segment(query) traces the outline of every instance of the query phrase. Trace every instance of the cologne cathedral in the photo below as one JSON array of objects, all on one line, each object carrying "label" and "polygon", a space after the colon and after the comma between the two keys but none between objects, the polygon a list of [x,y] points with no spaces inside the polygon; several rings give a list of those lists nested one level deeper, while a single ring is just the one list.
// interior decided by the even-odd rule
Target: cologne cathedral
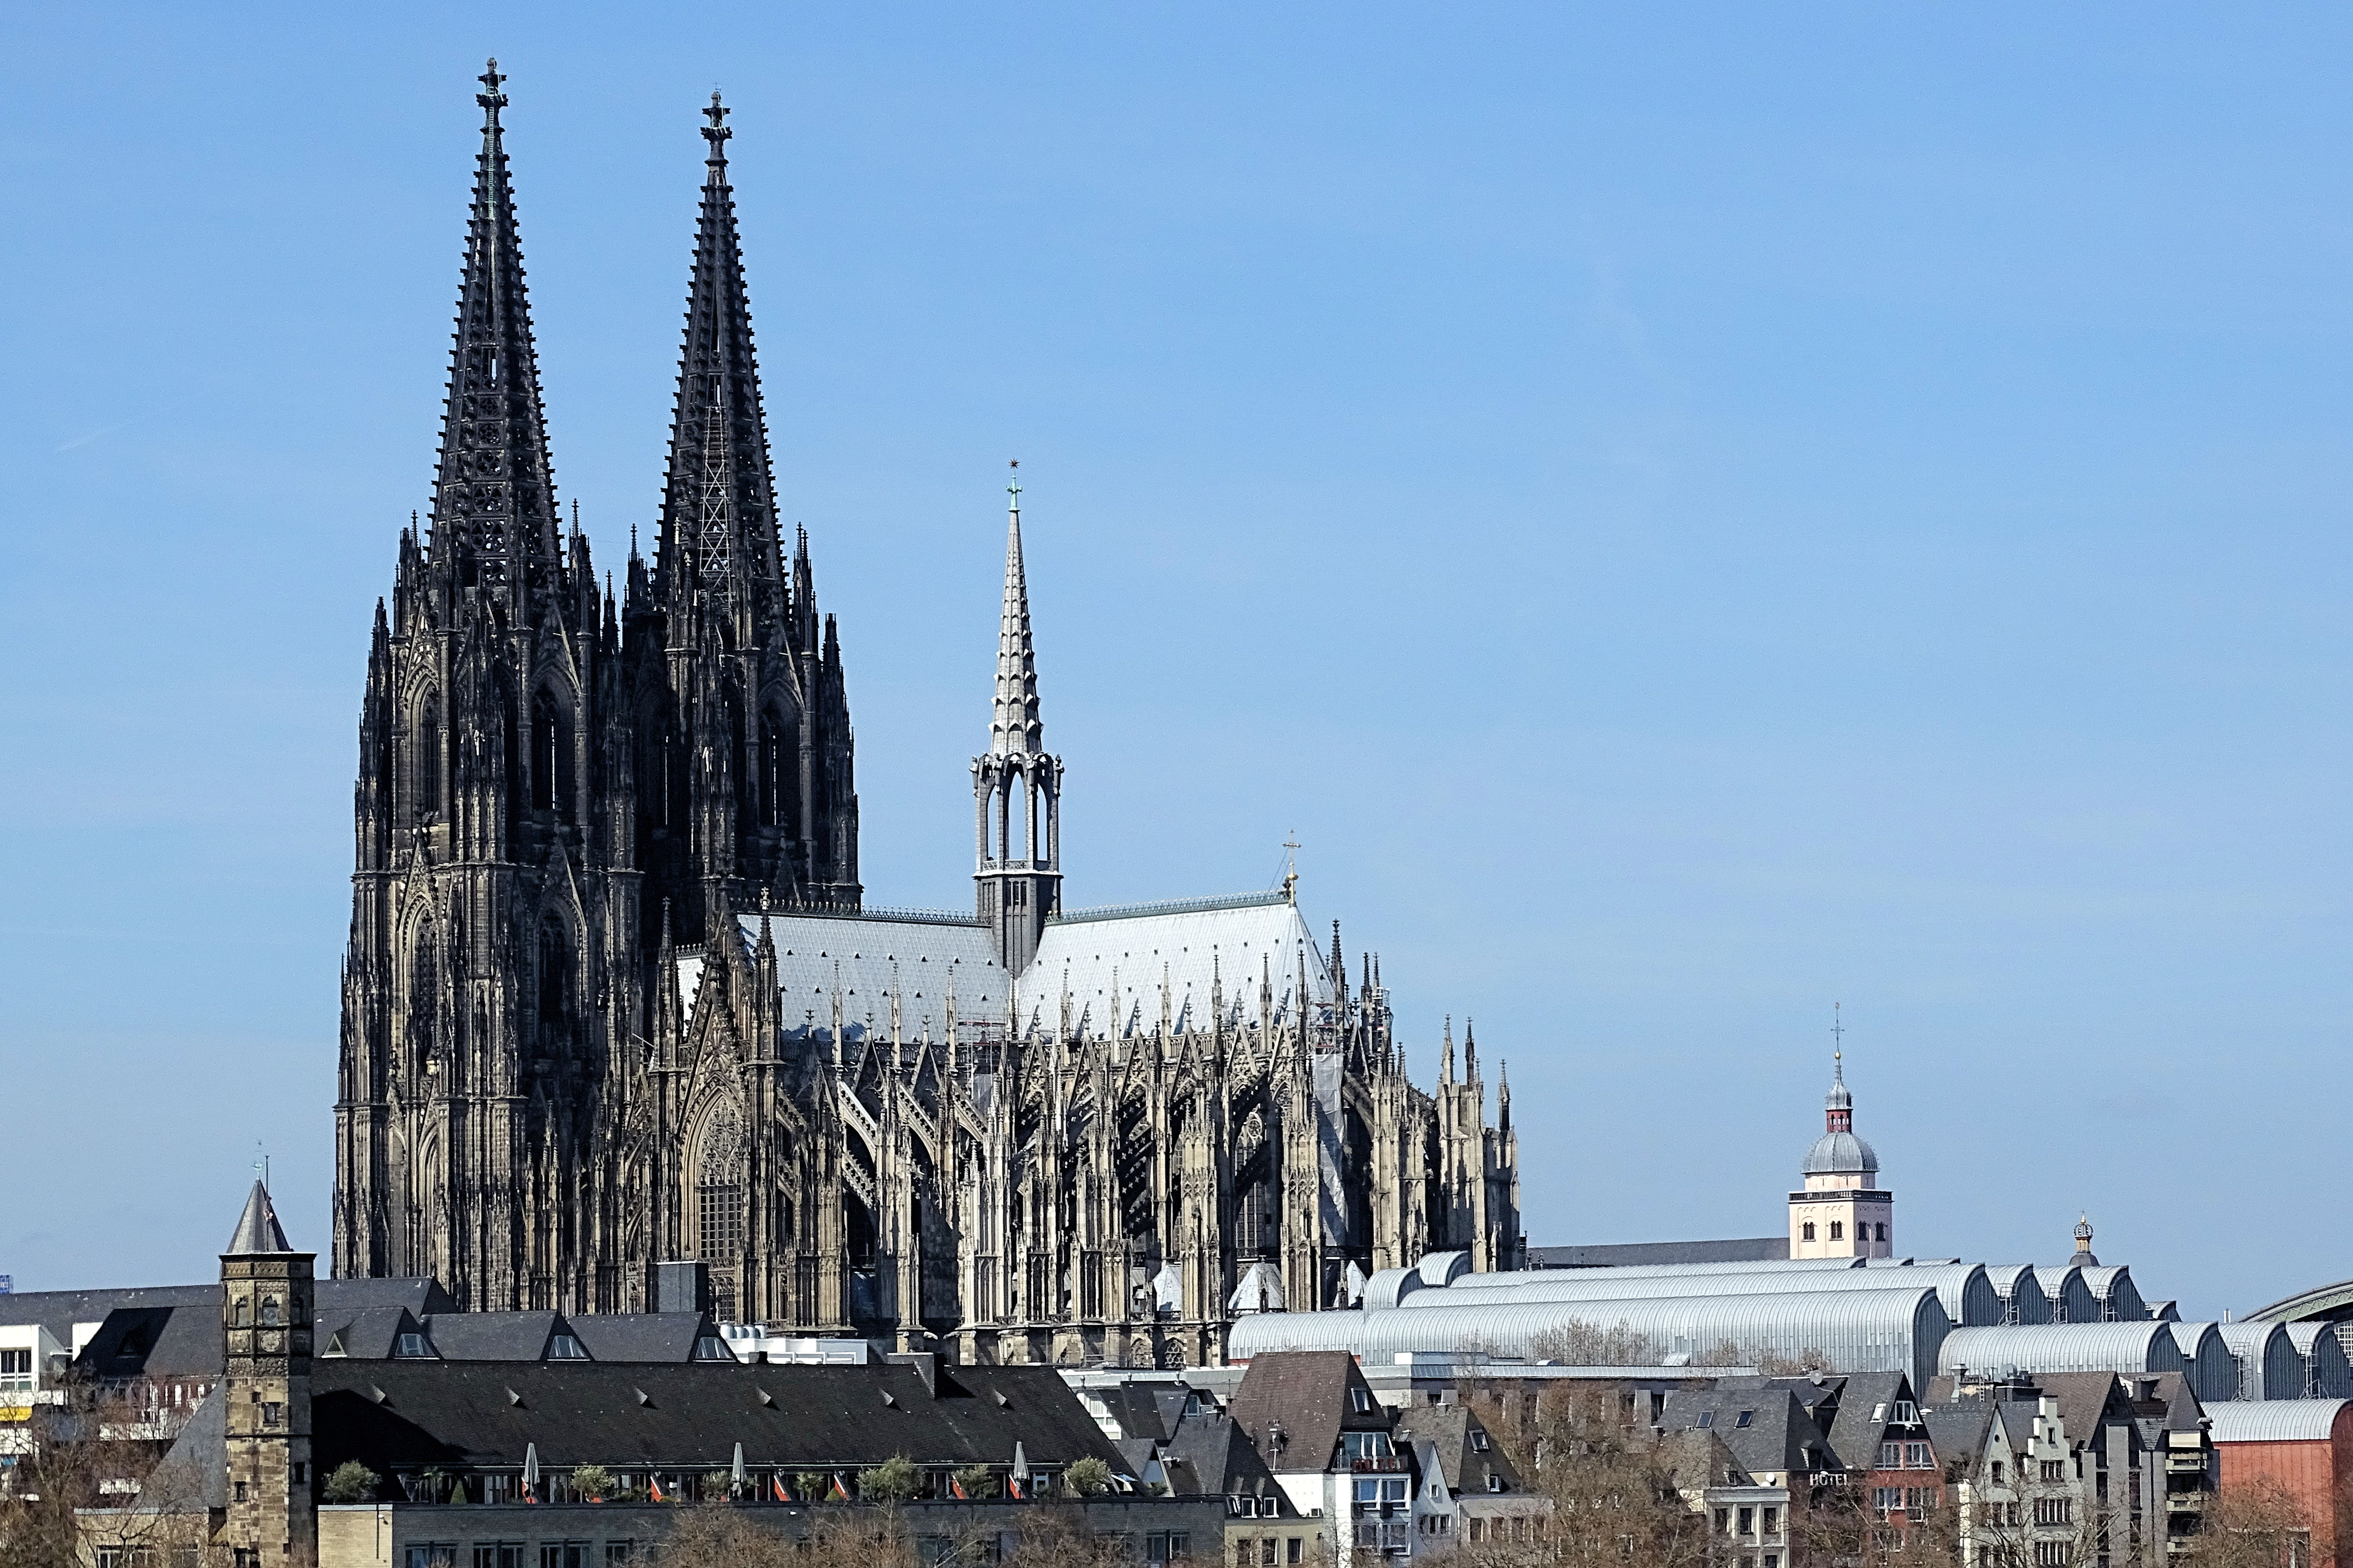
[{"label": "cologne cathedral", "polygon": [[437,476],[427,521],[401,533],[390,603],[377,605],[360,721],[353,917],[344,965],[332,1258],[336,1276],[433,1276],[469,1308],[647,1311],[671,1260],[702,1260],[718,1314],[777,1334],[851,1335],[976,1360],[1167,1366],[1217,1362],[1237,1313],[1343,1304],[1372,1272],[1451,1247],[1486,1269],[1518,1260],[1518,1172],[1505,1082],[1491,1128],[1475,1044],[1445,1040],[1433,1091],[1409,1083],[1378,967],[1311,934],[1288,879],[1280,891],[1114,909],[1062,908],[1061,760],[1045,751],[1016,488],[1011,492],[1000,643],[987,752],[974,762],[976,903],[972,916],[870,910],[859,877],[854,752],[839,633],[818,607],[807,534],[786,539],[775,496],[719,99],[712,101],[668,469],[651,562],[630,552],[618,600],[555,496],[493,62],[489,73]]}]

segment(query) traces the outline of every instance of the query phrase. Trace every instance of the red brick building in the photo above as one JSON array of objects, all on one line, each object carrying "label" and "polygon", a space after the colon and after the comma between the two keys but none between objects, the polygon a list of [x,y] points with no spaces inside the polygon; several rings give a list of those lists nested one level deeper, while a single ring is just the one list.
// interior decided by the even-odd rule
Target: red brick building
[{"label": "red brick building", "polygon": [[2206,1407],[2211,1421],[2211,1435],[2219,1458],[2221,1491],[2225,1497],[2235,1489],[2267,1481],[2283,1489],[2299,1505],[2311,1533],[2310,1548],[2302,1560],[2312,1568],[2353,1568],[2353,1532],[2347,1513],[2353,1500],[2353,1400],[2302,1399],[2253,1402],[2218,1402]]}]

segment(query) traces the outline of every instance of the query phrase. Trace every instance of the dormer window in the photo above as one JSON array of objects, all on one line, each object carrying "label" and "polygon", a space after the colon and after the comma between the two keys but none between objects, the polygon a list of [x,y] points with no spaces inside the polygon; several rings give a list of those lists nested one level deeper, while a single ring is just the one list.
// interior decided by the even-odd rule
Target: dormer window
[{"label": "dormer window", "polygon": [[1916,1404],[1908,1400],[1899,1400],[1894,1402],[1892,1419],[1898,1425],[1917,1425],[1919,1418]]},{"label": "dormer window", "polygon": [[1500,1474],[1491,1470],[1486,1474],[1486,1489],[1492,1493],[1502,1493],[1504,1489],[1503,1479]]},{"label": "dormer window", "polygon": [[1351,1404],[1354,1410],[1358,1413],[1368,1413],[1372,1410],[1373,1401],[1369,1390],[1362,1387],[1355,1387],[1350,1390]]},{"label": "dormer window", "polygon": [[421,1331],[403,1331],[397,1336],[395,1353],[397,1359],[428,1359],[431,1353],[425,1335]]},{"label": "dormer window", "polygon": [[723,1339],[715,1334],[705,1334],[697,1339],[692,1354],[692,1359],[699,1362],[728,1362],[735,1359]]},{"label": "dormer window", "polygon": [[559,1332],[552,1335],[548,1343],[545,1360],[588,1360],[587,1354],[574,1334]]},{"label": "dormer window", "polygon": [[1488,1434],[1482,1428],[1473,1428],[1470,1434],[1470,1445],[1473,1451],[1487,1452],[1491,1445]]}]

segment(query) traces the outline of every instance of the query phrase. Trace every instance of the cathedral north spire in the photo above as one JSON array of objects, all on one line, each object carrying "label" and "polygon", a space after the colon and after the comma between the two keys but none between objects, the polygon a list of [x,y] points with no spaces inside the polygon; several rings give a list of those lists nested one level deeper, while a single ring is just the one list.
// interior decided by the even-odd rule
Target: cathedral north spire
[{"label": "cathedral north spire", "polygon": [[529,618],[554,595],[563,563],[542,397],[510,175],[502,142],[503,77],[493,58],[481,77],[477,101],[484,111],[432,515],[431,552],[456,570],[459,586],[479,586],[515,620]]}]

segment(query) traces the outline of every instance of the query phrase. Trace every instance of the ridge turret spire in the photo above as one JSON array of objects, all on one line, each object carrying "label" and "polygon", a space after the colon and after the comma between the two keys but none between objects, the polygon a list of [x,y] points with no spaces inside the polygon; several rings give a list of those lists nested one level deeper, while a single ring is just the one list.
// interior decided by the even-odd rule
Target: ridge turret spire
[{"label": "ridge turret spire", "polygon": [[1008,487],[1008,516],[999,646],[990,750],[996,756],[1030,756],[1043,752],[1037,673],[1022,548],[1018,459],[1010,461],[1011,478]]}]

